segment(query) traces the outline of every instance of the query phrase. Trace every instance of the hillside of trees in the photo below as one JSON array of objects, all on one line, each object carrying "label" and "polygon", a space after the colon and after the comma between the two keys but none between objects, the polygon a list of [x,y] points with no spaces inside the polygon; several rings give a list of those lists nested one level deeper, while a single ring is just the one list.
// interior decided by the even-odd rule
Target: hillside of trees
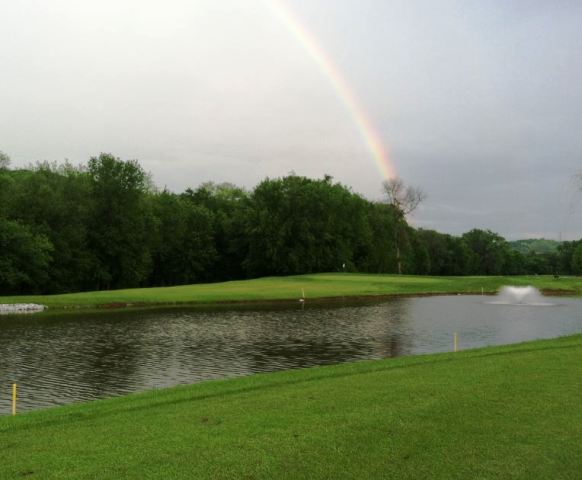
[{"label": "hillside of trees", "polygon": [[407,224],[405,215],[393,204],[369,201],[331,178],[313,179],[292,175],[283,178],[265,179],[251,191],[229,184],[206,184],[178,193],[157,189],[137,161],[121,161],[109,154],[101,154],[82,166],[43,164],[27,169],[10,169],[7,161],[0,162],[0,294],[54,293],[147,286],[159,286],[328,271],[351,271],[394,274],[401,263],[402,273],[438,275],[555,274],[582,274],[582,241],[561,243],[556,251],[545,253],[520,253],[495,232],[474,229],[460,236],[413,228]]},{"label": "hillside of trees", "polygon": [[528,254],[532,252],[538,254],[542,254],[557,253],[561,242],[559,241],[542,238],[537,239],[526,239],[511,241],[509,243],[512,248],[523,254]]}]

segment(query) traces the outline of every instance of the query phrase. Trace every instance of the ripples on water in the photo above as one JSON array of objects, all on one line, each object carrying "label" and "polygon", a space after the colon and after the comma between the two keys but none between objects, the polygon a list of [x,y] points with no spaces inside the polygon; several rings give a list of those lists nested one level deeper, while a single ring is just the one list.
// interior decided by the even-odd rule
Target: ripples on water
[{"label": "ripples on water", "polygon": [[582,332],[582,301],[559,298],[551,309],[528,306],[489,305],[479,296],[400,298],[382,302],[323,306],[311,304],[231,310],[222,309],[209,311],[181,308],[132,311],[111,311],[95,313],[39,314],[41,315],[0,317],[0,414],[9,414],[11,383],[18,382],[20,411],[217,378],[231,377],[261,372],[353,361],[452,350],[452,332],[458,332],[460,348],[515,342]]}]

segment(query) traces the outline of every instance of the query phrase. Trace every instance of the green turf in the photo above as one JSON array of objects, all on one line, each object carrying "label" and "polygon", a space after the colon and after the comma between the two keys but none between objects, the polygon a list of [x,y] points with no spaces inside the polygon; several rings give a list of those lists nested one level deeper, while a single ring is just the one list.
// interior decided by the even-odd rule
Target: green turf
[{"label": "green turf", "polygon": [[418,479],[580,479],[582,474],[582,334],[564,338],[462,352],[363,362],[267,374],[156,391],[8,417],[0,417],[0,479],[38,478],[43,479]]},{"label": "green turf", "polygon": [[0,303],[21,303],[26,302],[39,303],[55,308],[78,306],[90,307],[107,305],[146,304],[202,303],[258,301],[277,300],[293,300],[301,298],[304,290],[307,299],[334,297],[404,294],[443,293],[480,293],[482,288],[489,293],[496,292],[502,285],[532,285],[542,289],[559,290],[572,295],[582,295],[582,279],[575,277],[555,279],[550,276],[518,276],[514,277],[492,276],[446,277],[410,276],[362,274],[337,274],[329,273],[282,277],[273,277],[249,280],[167,287],[118,290],[43,296],[0,297]]}]

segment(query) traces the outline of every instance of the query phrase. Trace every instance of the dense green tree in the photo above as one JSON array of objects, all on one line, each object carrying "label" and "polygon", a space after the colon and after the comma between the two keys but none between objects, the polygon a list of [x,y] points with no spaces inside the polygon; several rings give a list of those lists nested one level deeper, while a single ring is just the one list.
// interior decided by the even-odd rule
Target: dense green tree
[{"label": "dense green tree", "polygon": [[357,248],[357,260],[356,265],[359,270],[374,273],[394,273],[396,270],[396,240],[394,235],[395,221],[395,215],[391,211],[392,207],[383,203],[375,203],[370,202],[365,206],[366,212],[366,220],[358,237]]},{"label": "dense green tree", "polygon": [[429,273],[432,275],[465,275],[470,267],[471,253],[466,243],[462,238],[437,232],[433,230],[418,229],[417,234],[418,238],[426,248],[430,262],[430,268]]},{"label": "dense green tree", "polygon": [[87,175],[83,170],[67,164],[60,166],[43,163],[27,171],[16,172],[10,197],[10,217],[30,226],[33,231],[48,238],[54,247],[45,291],[53,293],[71,291],[90,288],[94,286],[88,281],[95,266],[95,256],[88,250],[88,225],[92,199]]},{"label": "dense green tree", "polygon": [[365,201],[342,185],[333,183],[330,176],[320,181],[296,176],[289,176],[281,179],[263,181],[255,189],[250,200],[250,214],[247,220],[247,232],[249,239],[249,253],[245,263],[250,275],[278,274],[282,275],[323,271],[342,271],[344,263],[348,270],[354,269],[354,253],[358,240],[358,236],[365,226]]},{"label": "dense green tree", "polygon": [[521,274],[525,272],[525,268],[526,262],[523,255],[513,249],[507,244],[506,245],[503,250],[503,268],[501,273],[505,275],[516,275]]},{"label": "dense green tree", "polygon": [[33,233],[30,228],[15,221],[0,218],[0,293],[5,294],[40,293],[48,277],[48,266],[50,262],[53,248],[49,241],[45,236]]},{"label": "dense green tree", "polygon": [[450,253],[448,249],[447,235],[431,230],[419,229],[417,233],[417,238],[424,246],[430,259],[430,263],[429,274],[434,275],[446,275],[451,274],[446,267],[450,261]]},{"label": "dense green tree", "polygon": [[462,238],[448,235],[447,238],[447,246],[449,254],[448,256],[449,260],[446,266],[447,275],[466,275],[468,271],[470,259],[470,250]]},{"label": "dense green tree", "polygon": [[0,218],[8,216],[10,212],[10,206],[11,202],[10,200],[13,194],[12,192],[14,184],[14,180],[12,175],[10,171],[4,170],[0,170]]},{"label": "dense green tree", "polygon": [[487,230],[474,229],[462,235],[462,238],[469,250],[469,265],[466,273],[470,274],[499,275],[504,273],[507,266],[507,258],[509,250],[507,243],[502,237],[495,233]]},{"label": "dense green tree", "polygon": [[207,183],[179,194],[154,189],[148,176],[136,161],[124,161],[107,154],[103,154],[78,167],[43,163],[24,169],[10,170],[6,160],[0,166],[0,293],[50,293],[80,290],[131,287],[141,285],[166,285],[225,280],[257,276],[332,271],[354,271],[442,275],[582,273],[582,241],[563,242],[553,251],[540,251],[540,241],[518,241],[519,248],[529,246],[524,255],[493,231],[474,229],[459,237],[430,230],[414,229],[406,222],[406,216],[423,198],[422,191],[406,188],[400,179],[387,186],[387,202],[370,202],[328,177],[316,179],[294,176],[264,180],[251,193],[234,185]]},{"label": "dense green tree", "polygon": [[249,213],[249,195],[246,190],[228,183],[216,184],[209,182],[203,184],[195,190],[187,189],[182,197],[195,205],[205,208],[212,213],[214,243],[216,251],[216,257],[211,270],[207,274],[207,280],[228,280],[246,277],[246,272],[243,266],[243,260],[247,257],[248,247],[248,239],[246,233],[246,219]]},{"label": "dense green tree", "polygon": [[213,240],[213,229],[212,214],[208,209],[194,204],[174,194],[165,191],[155,197],[154,204],[154,213],[158,221],[158,233],[152,255],[152,265],[151,284],[158,285],[172,285],[194,283],[208,279],[209,273],[216,258],[216,251]]},{"label": "dense green tree", "polygon": [[154,239],[155,220],[151,213],[151,205],[146,195],[150,188],[150,180],[137,161],[123,161],[109,154],[102,154],[89,160],[88,168],[93,206],[90,227],[90,244],[97,257],[98,263],[94,273],[94,280],[101,289],[139,286],[149,276],[151,265],[151,244]]},{"label": "dense green tree", "polygon": [[574,273],[572,269],[573,265],[573,256],[576,249],[581,242],[582,244],[582,240],[577,241],[566,241],[561,244],[558,248],[557,261],[556,259],[557,267],[557,272],[561,274],[572,274]]},{"label": "dense green tree", "polygon": [[531,251],[524,255],[520,255],[521,264],[520,266],[519,273],[536,274],[553,274],[558,272],[557,263],[557,254],[546,253],[548,254],[536,253]]},{"label": "dense green tree", "polygon": [[408,226],[410,244],[409,242],[410,253],[405,258],[410,260],[405,262],[406,267],[404,271],[406,273],[412,273],[422,275],[429,275],[431,272],[432,261],[433,261],[425,244],[414,229]]},{"label": "dense green tree", "polygon": [[578,242],[576,246],[573,251],[571,265],[572,274],[573,273],[577,275],[582,275],[582,242]]},{"label": "dense green tree", "polygon": [[429,271],[427,272],[431,275],[455,275],[460,273],[453,267],[459,260],[462,264],[461,271],[465,268],[466,262],[466,258],[457,259],[458,252],[454,248],[454,240],[452,236],[431,230],[419,229],[417,233],[418,244],[423,246],[427,253],[427,255],[430,260]]}]

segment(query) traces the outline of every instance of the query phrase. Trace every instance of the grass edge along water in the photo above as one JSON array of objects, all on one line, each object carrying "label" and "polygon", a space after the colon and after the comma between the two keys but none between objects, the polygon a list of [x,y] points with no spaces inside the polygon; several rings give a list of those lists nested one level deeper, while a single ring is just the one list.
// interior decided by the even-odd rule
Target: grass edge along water
[{"label": "grass edge along water", "polygon": [[184,304],[205,304],[286,301],[297,301],[305,295],[305,301],[349,297],[367,297],[396,295],[494,293],[505,285],[525,286],[531,285],[545,292],[566,294],[574,296],[582,296],[582,278],[576,277],[555,278],[551,276],[479,276],[445,277],[377,274],[333,273],[321,273],[279,277],[271,277],[215,283],[143,288],[47,295],[8,296],[0,297],[0,302],[5,304],[26,303],[42,304],[52,309],[86,307],[115,307]]}]

